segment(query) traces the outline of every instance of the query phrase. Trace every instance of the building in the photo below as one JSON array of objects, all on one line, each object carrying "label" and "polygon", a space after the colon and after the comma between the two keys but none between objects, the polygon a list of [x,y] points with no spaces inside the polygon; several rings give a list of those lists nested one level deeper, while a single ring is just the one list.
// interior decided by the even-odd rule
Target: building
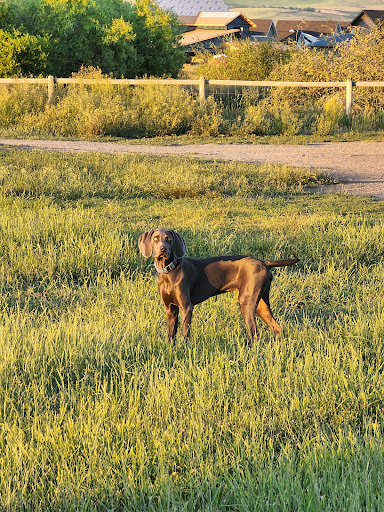
[{"label": "building", "polygon": [[[287,42],[291,40],[302,46],[313,48],[333,48],[335,45],[350,41],[353,36],[346,31],[350,29],[350,24],[346,22],[319,20],[280,20],[275,24],[272,19],[250,19],[241,12],[232,12],[227,9],[220,11],[200,11],[196,14],[179,14],[178,18],[182,28],[181,44],[185,47],[187,55],[192,56],[202,50],[216,52],[225,41],[231,42],[234,38],[248,38],[256,42],[263,42],[271,40],[277,40],[281,42]],[[188,6],[191,2],[180,0],[177,4],[179,8],[183,5]],[[362,11],[362,13],[380,13],[380,16],[384,16],[384,11]],[[174,0],[164,0],[163,4],[167,1],[171,2]],[[356,23],[358,23],[358,17],[355,17]],[[192,2],[195,6],[199,2]],[[360,19],[366,19],[363,15]],[[204,3],[206,7],[209,2]],[[182,11],[187,12],[188,8]]]},{"label": "building", "polygon": [[256,27],[249,27],[249,36],[252,40],[259,41],[266,41],[270,40],[277,39],[278,35],[277,32],[276,27],[272,19],[250,19]]},{"label": "building", "polygon": [[351,25],[352,28],[357,27],[370,31],[375,29],[379,24],[384,24],[384,10],[363,10],[352,20]]},{"label": "building", "polygon": [[331,49],[338,45],[349,43],[353,38],[355,36],[351,33],[338,33],[331,36],[322,36],[318,37],[308,34],[304,32],[300,32],[297,43],[299,46],[303,46],[314,49]]},{"label": "building", "polygon": [[159,4],[161,8],[166,9],[171,9],[179,16],[197,16],[199,12],[231,12],[223,0],[159,0]]},{"label": "building", "polygon": [[291,40],[298,42],[301,32],[305,32],[305,33],[315,37],[330,36],[341,33],[342,29],[339,21],[308,20],[302,19],[304,20],[277,20],[276,27],[279,41],[284,42]]},{"label": "building", "polygon": [[178,16],[179,21],[183,26],[183,31],[180,43],[185,47],[187,54],[192,55],[199,51],[204,50],[215,52],[220,45],[225,41],[230,41],[234,38],[242,39],[250,36],[250,30],[257,27],[252,21],[241,12],[201,12],[196,16]]}]

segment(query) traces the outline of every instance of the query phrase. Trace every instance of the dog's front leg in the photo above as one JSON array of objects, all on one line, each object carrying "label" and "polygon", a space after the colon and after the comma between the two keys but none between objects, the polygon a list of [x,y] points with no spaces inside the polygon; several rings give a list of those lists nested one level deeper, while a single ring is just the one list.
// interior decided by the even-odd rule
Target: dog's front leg
[{"label": "dog's front leg", "polygon": [[193,306],[192,304],[188,304],[187,306],[181,309],[182,317],[182,331],[184,339],[184,341],[189,341],[190,337],[190,327],[192,318]]},{"label": "dog's front leg", "polygon": [[178,321],[179,307],[173,304],[169,304],[166,308],[166,312],[167,320],[168,331],[167,335],[168,341],[172,341],[174,342],[176,337],[178,326]]}]

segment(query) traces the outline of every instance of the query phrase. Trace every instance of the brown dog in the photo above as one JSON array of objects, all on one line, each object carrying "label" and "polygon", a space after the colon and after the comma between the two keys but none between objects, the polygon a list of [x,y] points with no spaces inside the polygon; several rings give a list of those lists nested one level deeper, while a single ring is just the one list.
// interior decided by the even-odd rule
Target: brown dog
[{"label": "brown dog", "polygon": [[249,344],[252,344],[254,336],[258,334],[255,319],[255,312],[269,326],[275,336],[281,336],[281,329],[273,317],[270,309],[269,294],[272,275],[270,268],[293,265],[300,260],[292,259],[273,261],[262,261],[249,256],[226,256],[195,259],[185,257],[186,245],[182,236],[172,230],[160,229],[152,229],[139,237],[139,248],[143,256],[147,258],[153,254],[158,275],[158,289],[166,310],[168,329],[168,340],[174,340],[177,332],[179,309],[182,316],[182,330],[185,341],[189,339],[193,306],[211,297],[222,293],[237,290],[239,294],[239,303],[241,312],[247,328]]}]

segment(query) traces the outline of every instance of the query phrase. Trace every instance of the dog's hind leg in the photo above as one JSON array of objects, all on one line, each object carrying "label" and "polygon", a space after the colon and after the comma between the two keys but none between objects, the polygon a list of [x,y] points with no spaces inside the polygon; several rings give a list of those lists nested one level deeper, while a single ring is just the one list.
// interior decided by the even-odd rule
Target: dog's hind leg
[{"label": "dog's hind leg", "polygon": [[252,345],[255,335],[258,339],[258,334],[255,317],[260,302],[270,284],[271,276],[271,270],[261,267],[259,263],[250,259],[244,267],[239,288],[239,306],[247,329],[248,341],[249,345]]},{"label": "dog's hind leg", "polygon": [[240,310],[244,320],[247,331],[248,343],[250,347],[253,343],[254,337],[258,338],[258,333],[255,319],[255,315],[256,307],[255,302],[256,302],[252,296],[243,296],[239,295],[239,302]]},{"label": "dog's hind leg", "polygon": [[261,298],[259,302],[256,310],[256,314],[266,323],[271,330],[275,337],[280,337],[282,333],[281,328],[274,318],[271,311],[270,306],[269,296],[270,288],[270,283],[269,283]]}]

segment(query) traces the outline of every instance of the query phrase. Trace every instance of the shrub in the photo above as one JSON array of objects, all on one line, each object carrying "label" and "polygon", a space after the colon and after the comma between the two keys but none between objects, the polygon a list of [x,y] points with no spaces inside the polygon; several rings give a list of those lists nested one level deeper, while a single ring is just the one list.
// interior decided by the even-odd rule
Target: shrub
[{"label": "shrub", "polygon": [[11,85],[7,86],[2,85],[0,88],[0,127],[5,128],[9,128],[17,126],[22,126],[26,116],[30,113],[35,112],[40,112],[44,110],[47,102],[47,88],[39,86],[32,86],[24,84],[19,84],[16,86]]},{"label": "shrub", "polygon": [[[351,130],[359,131],[384,129],[384,97],[380,88],[372,89],[358,88],[354,89],[354,114],[351,118],[344,114],[345,88],[327,88],[273,87],[240,90],[232,86],[224,91],[209,87],[208,93],[212,95],[201,109],[194,92],[182,87],[157,85],[132,87],[126,86],[115,88],[107,84],[90,86],[81,84],[58,89],[55,106],[45,107],[46,92],[37,87],[27,92],[25,88],[8,87],[0,91],[0,126],[12,132],[75,137],[91,137],[101,135],[139,137],[190,133],[194,135],[215,136],[222,133],[234,135],[248,134],[263,135],[283,134],[288,135],[315,133],[325,135]],[[375,32],[358,34],[350,46],[343,45],[328,53],[291,48],[279,55],[276,47],[264,43],[253,45],[249,42],[237,42],[222,64],[210,56],[200,71],[226,68],[230,78],[246,77],[230,75],[238,62],[240,68],[248,62],[248,69],[259,70],[261,77],[276,80],[309,81],[343,81],[355,73],[353,78],[384,79],[384,31],[379,27]],[[86,68],[77,77],[108,78],[99,69]],[[255,66],[258,61],[261,65],[263,55],[268,57],[264,68]],[[280,63],[267,74],[278,57]]]},{"label": "shrub", "polygon": [[338,131],[343,124],[343,120],[345,119],[345,107],[343,102],[339,96],[335,95],[325,99],[323,113],[320,114],[316,128],[316,132],[321,135],[326,135],[331,134]]},{"label": "shrub", "polygon": [[47,46],[47,38],[39,36],[35,36],[15,30],[7,31],[0,29],[0,77],[25,76],[32,75],[36,73],[38,74],[44,71],[46,66],[47,56],[46,52]]},{"label": "shrub", "polygon": [[211,95],[202,106],[196,110],[196,114],[192,120],[190,133],[193,135],[210,136],[214,136],[218,135],[223,123],[223,107],[214,101],[214,99]]},{"label": "shrub", "polygon": [[[355,88],[354,93],[354,115],[352,120],[347,118],[344,105],[345,89],[287,87],[264,89],[261,93],[256,90],[250,93],[245,88],[241,94],[234,88],[228,87],[225,96],[221,90],[219,98],[225,107],[224,117],[230,117],[230,121],[225,124],[225,131],[232,133],[252,133],[257,135],[311,133],[324,135],[352,129],[358,131],[382,129],[384,120],[384,97],[381,89]],[[351,77],[356,80],[384,80],[384,32],[382,26],[373,31],[358,33],[351,43],[340,45],[332,51],[326,52],[292,46],[287,49],[268,43],[256,43],[240,41],[224,47],[226,58],[216,59],[207,53],[201,57],[202,61],[198,73],[212,79],[236,79],[288,81],[345,81]]]},{"label": "shrub", "polygon": [[[355,80],[372,81],[384,79],[384,30],[380,26],[370,32],[358,32],[349,44],[340,44],[331,52],[314,51],[308,48],[291,50],[290,56],[280,68],[274,68],[270,75],[270,80],[312,81],[316,82],[327,81],[344,81],[351,78]],[[286,101],[301,105],[303,111],[312,107],[313,102],[335,94],[328,89],[312,89],[304,90],[296,88],[288,89],[272,89],[271,94],[278,103],[283,96]],[[354,105],[364,107],[375,104],[376,108],[384,109],[384,97],[381,89],[372,89],[356,88],[354,92]]]},{"label": "shrub", "polygon": [[201,58],[203,62],[200,66],[200,74],[212,79],[235,80],[266,80],[274,68],[279,66],[284,59],[288,58],[289,51],[284,51],[278,46],[272,42],[268,42],[256,44],[247,39],[225,44],[222,50],[226,56],[220,59],[216,58],[209,52],[205,52]]},{"label": "shrub", "polygon": [[[36,87],[31,93],[26,91],[26,87],[14,87],[3,90],[0,106],[0,126],[7,129],[22,130],[32,134],[68,137],[92,137],[103,135],[130,137],[150,137],[191,132],[196,135],[218,135],[221,122],[221,108],[212,99],[208,99],[204,108],[200,107],[198,99],[188,90],[175,86],[148,85],[135,87],[123,86],[116,88],[109,84],[89,85],[79,82],[81,84],[58,88],[55,105],[46,105],[46,92],[40,87]],[[108,78],[95,68],[83,69],[76,76],[80,78]]]}]

